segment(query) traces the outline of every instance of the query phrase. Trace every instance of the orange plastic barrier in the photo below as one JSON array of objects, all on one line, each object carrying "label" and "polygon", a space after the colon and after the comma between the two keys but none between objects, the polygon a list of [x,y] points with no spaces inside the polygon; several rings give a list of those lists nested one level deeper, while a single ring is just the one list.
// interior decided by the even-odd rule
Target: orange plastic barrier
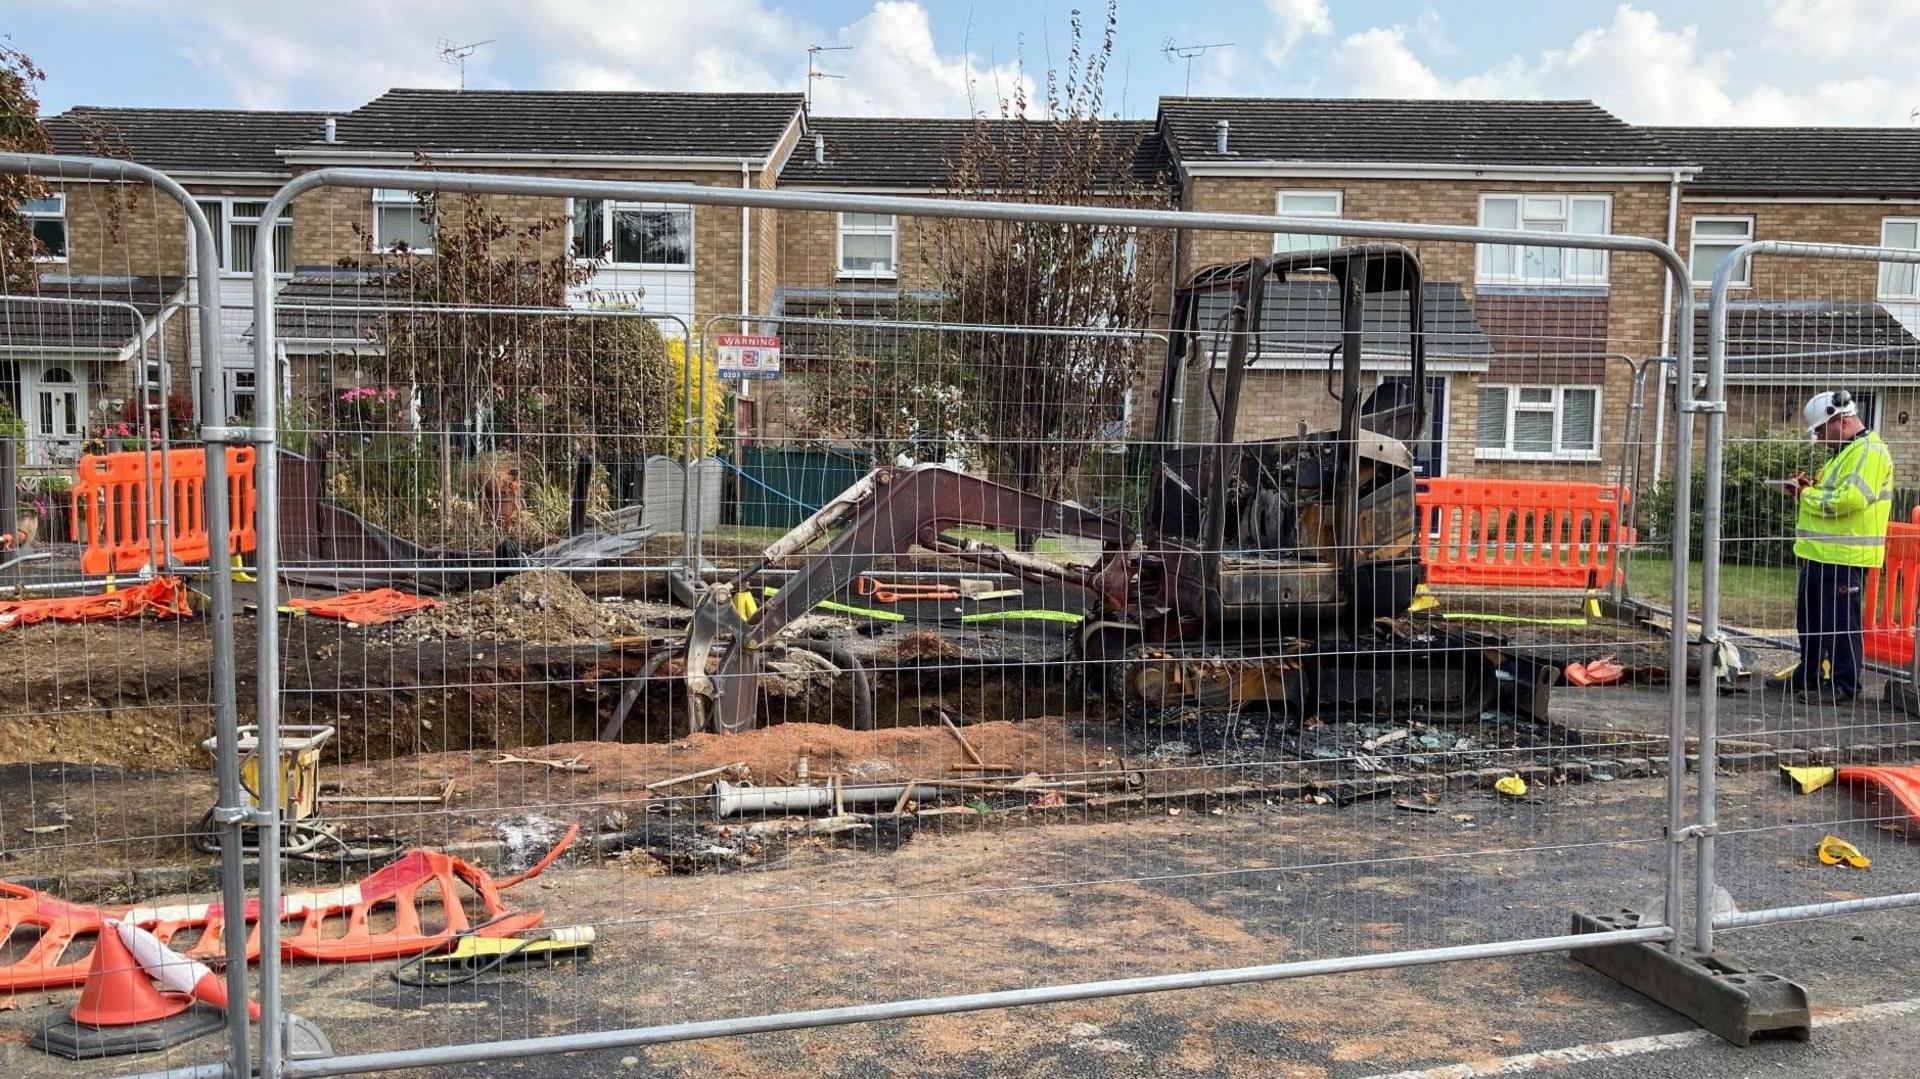
[{"label": "orange plastic barrier", "polygon": [[321,598],[295,598],[288,601],[289,606],[317,616],[339,619],[358,625],[377,625],[391,622],[407,614],[441,606],[440,601],[407,593],[391,588],[382,588],[377,590],[349,592],[338,596]]},{"label": "orange plastic barrier", "polygon": [[[282,921],[289,924],[281,942],[283,955],[333,961],[368,961],[420,954],[444,945],[463,932],[483,937],[505,937],[540,925],[544,911],[510,912],[501,893],[546,871],[578,837],[580,827],[574,824],[537,864],[520,874],[498,882],[485,870],[454,856],[416,848],[357,883],[319,892],[290,892],[281,898]],[[0,994],[78,985],[86,982],[93,950],[87,944],[102,934],[105,920],[126,920],[150,932],[164,944],[194,929],[200,938],[185,955],[214,962],[223,959],[224,914],[220,903],[104,908],[65,902],[45,893],[0,880],[0,942],[21,930],[33,943],[10,961],[0,956]],[[250,926],[247,960],[259,958],[259,901],[250,898],[243,913]],[[480,920],[476,925],[462,903],[462,884],[478,899]],[[392,926],[376,930],[368,922],[376,910],[391,916]]]},{"label": "orange plastic barrier", "polygon": [[[165,451],[136,451],[84,455],[78,460],[71,515],[73,535],[82,542],[81,570],[91,576],[133,571],[161,562],[149,525],[157,515],[155,501],[165,479],[164,502],[172,555],[180,562],[202,562],[211,558],[212,542],[207,533],[204,509],[206,475],[204,451],[198,448]],[[230,447],[226,449],[231,530],[226,556],[256,549],[254,518],[256,504],[255,471],[256,451],[250,447]]]},{"label": "orange plastic barrier", "polygon": [[1593,588],[1613,581],[1618,573],[1617,551],[1632,538],[1624,518],[1630,495],[1617,486],[1583,482],[1491,480],[1445,477],[1419,480],[1415,499],[1423,528],[1422,553],[1429,583],[1516,587]]},{"label": "orange plastic barrier", "polygon": [[1915,644],[1916,609],[1920,607],[1920,509],[1915,509],[1910,521],[1891,523],[1888,531],[1885,562],[1882,568],[1869,571],[1864,608],[1864,650],[1869,659],[1903,666],[1912,662]]},{"label": "orange plastic barrier", "polygon": [[187,617],[192,615],[189,593],[182,581],[174,577],[156,577],[109,593],[0,602],[0,630],[49,621],[75,623],[130,619],[149,614],[159,618]]}]

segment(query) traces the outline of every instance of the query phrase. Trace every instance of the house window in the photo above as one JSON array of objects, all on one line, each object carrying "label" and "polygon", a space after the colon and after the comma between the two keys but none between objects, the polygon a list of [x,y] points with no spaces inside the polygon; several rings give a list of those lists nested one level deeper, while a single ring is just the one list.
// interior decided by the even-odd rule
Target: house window
[{"label": "house window", "polygon": [[839,276],[849,278],[892,279],[896,276],[897,228],[895,215],[864,213],[840,213],[838,223],[838,258]]},{"label": "house window", "polygon": [[[221,272],[247,275],[252,272],[255,245],[262,215],[267,205],[266,200],[226,199],[203,199],[198,202],[207,216],[215,238],[216,256]],[[293,266],[292,231],[293,227],[291,207],[283,209],[275,224],[273,235],[274,273],[291,274]]]},{"label": "house window", "polygon": [[[1542,286],[1607,284],[1608,259],[1606,251],[1525,245],[1479,245],[1477,280],[1482,283]],[[1611,197],[1593,196],[1498,194],[1481,196],[1480,226],[1545,234],[1562,233],[1609,234]]]},{"label": "house window", "polygon": [[607,258],[612,266],[670,269],[690,269],[693,262],[693,212],[690,206],[655,203],[617,203],[586,199],[573,201],[570,211],[574,256],[584,259]]},{"label": "house window", "polygon": [[[1337,191],[1282,191],[1277,195],[1276,212],[1283,216],[1318,217],[1338,218],[1342,212],[1342,193]],[[1280,253],[1330,249],[1339,246],[1339,237],[1326,235],[1282,233],[1274,237],[1274,253]]]},{"label": "house window", "polygon": [[68,252],[66,224],[64,214],[65,194],[55,194],[48,197],[22,200],[19,207],[20,216],[25,219],[40,251],[35,257],[42,261],[66,261]]},{"label": "house window", "polygon": [[424,216],[424,208],[414,192],[398,189],[374,189],[373,194],[374,222],[374,246],[378,251],[404,251],[417,254],[431,254],[433,249],[432,227]]},{"label": "house window", "polygon": [[[1754,236],[1754,219],[1750,217],[1693,217],[1691,224],[1690,272],[1696,287],[1708,287],[1725,259],[1737,248],[1751,242]],[[1730,280],[1731,285],[1745,287],[1749,285],[1750,259],[1743,259],[1740,265],[1736,267]]]},{"label": "house window", "polygon": [[[1883,299],[1920,300],[1920,263],[1881,263],[1879,274],[1879,294]],[[1900,250],[1920,251],[1920,218],[1886,218],[1883,222],[1881,246]]]},{"label": "house window", "polygon": [[1599,460],[1600,388],[1587,386],[1515,386],[1491,385],[1480,389],[1476,457],[1483,459],[1549,460]]}]

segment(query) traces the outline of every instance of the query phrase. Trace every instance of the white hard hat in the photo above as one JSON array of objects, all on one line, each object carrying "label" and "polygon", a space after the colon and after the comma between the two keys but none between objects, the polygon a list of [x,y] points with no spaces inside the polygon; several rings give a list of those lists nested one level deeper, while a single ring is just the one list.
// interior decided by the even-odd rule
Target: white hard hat
[{"label": "white hard hat", "polygon": [[1818,428],[1837,417],[1858,415],[1852,394],[1845,389],[1818,393],[1808,401],[1803,411],[1803,420],[1810,434],[1817,432]]}]

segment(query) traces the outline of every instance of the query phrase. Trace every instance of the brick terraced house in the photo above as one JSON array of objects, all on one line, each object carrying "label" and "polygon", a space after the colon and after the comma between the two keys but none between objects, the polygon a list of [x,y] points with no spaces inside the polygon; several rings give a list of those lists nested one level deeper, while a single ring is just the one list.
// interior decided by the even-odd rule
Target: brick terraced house
[{"label": "brick terraced house", "polygon": [[[1621,464],[1634,365],[1671,352],[1672,298],[1653,259],[1556,249],[1553,233],[1601,232],[1673,241],[1703,282],[1723,255],[1749,236],[1920,248],[1920,132],[1880,129],[1707,129],[1631,127],[1593,103],[1167,97],[1154,120],[1104,122],[1112,183],[1146,183],[1182,209],[1479,225],[1539,232],[1540,245],[1423,244],[1433,423],[1418,449],[1428,473],[1602,478]],[[225,319],[219,377],[230,418],[252,411],[249,258],[266,196],[293,176],[330,164],[439,169],[857,193],[950,195],[968,136],[1017,131],[1005,121],[808,117],[800,94],[393,90],[347,113],[77,108],[46,121],[61,152],[123,155],[173,174],[199,199],[216,226]],[[724,208],[506,197],[492,201],[513,221],[565,216],[548,243],[607,254],[575,305],[621,305],[701,327],[778,329],[798,370],[836,349],[812,318],[878,319],[931,292],[928,222],[883,215],[746,211]],[[1792,404],[1847,367],[1876,422],[1893,430],[1920,417],[1919,274],[1865,263],[1816,272],[1762,261],[1734,311],[1736,425],[1787,425]],[[318,307],[382,300],[377,280],[353,265],[380,247],[432,252],[411,192],[328,189],[306,195],[272,228],[293,393],[350,384],[365,321]],[[181,278],[190,262],[184,221],[163,199],[118,206],[113,185],[70,182],[25,209],[48,246],[43,295],[127,300],[149,317],[150,361],[164,349],[176,393],[193,386]],[[83,432],[139,386],[139,318],[98,312],[90,325],[45,304],[12,312],[0,350],[12,401],[45,443],[39,460],[69,454]],[[1333,316],[1325,284],[1306,279],[1269,295],[1241,433],[1282,434],[1331,415],[1323,384]],[[1340,238],[1200,231],[1184,237],[1171,265],[1137,267],[1168,284],[1206,264],[1335,244]],[[1369,313],[1371,383],[1405,378],[1403,299]],[[778,436],[797,432],[778,385],[756,387],[743,430]],[[1648,422],[1662,446],[1671,435],[1663,394],[1651,393]],[[1151,411],[1149,378],[1133,394],[1133,432]]]}]

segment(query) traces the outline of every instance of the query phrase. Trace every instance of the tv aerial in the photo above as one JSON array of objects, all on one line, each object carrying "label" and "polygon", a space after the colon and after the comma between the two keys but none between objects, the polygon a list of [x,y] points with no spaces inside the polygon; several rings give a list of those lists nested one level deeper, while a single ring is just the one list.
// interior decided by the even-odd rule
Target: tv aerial
[{"label": "tv aerial", "polygon": [[815,44],[808,47],[808,66],[805,104],[807,111],[811,113],[813,88],[816,80],[825,79],[843,79],[844,76],[817,70],[815,65],[818,54],[831,51],[851,51],[853,46],[824,46]]},{"label": "tv aerial", "polygon": [[462,44],[457,44],[447,38],[441,38],[438,43],[437,53],[441,62],[455,66],[459,73],[459,89],[466,89],[465,74],[466,61],[482,47],[494,43],[495,38]]},{"label": "tv aerial", "polygon": [[1195,58],[1200,57],[1213,50],[1233,47],[1235,43],[1225,42],[1179,45],[1167,38],[1161,51],[1167,62],[1185,62],[1185,87],[1182,94],[1190,94],[1192,62]]}]

